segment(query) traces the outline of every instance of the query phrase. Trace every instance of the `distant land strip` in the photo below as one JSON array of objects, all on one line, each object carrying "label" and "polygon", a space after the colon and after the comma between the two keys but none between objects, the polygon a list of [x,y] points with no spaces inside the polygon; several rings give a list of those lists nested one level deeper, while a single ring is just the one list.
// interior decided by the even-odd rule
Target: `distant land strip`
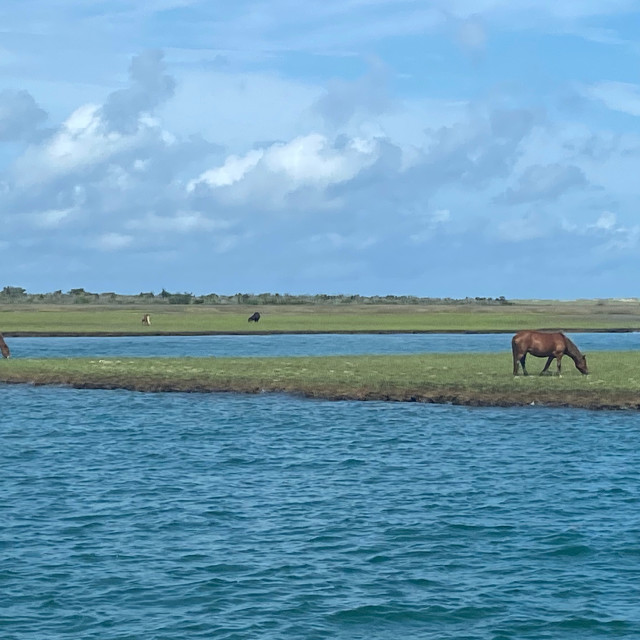
[{"label": "distant land strip", "polygon": [[[184,336],[251,335],[375,335],[382,334],[386,335],[399,334],[456,334],[467,335],[490,334],[510,334],[519,331],[523,327],[515,327],[511,329],[402,329],[391,329],[377,330],[373,329],[351,330],[219,330],[167,331],[30,331],[3,331],[4,337],[130,337],[153,336],[157,337]],[[622,327],[605,328],[537,327],[539,331],[559,331],[573,333],[627,333],[640,332],[640,328]]]}]

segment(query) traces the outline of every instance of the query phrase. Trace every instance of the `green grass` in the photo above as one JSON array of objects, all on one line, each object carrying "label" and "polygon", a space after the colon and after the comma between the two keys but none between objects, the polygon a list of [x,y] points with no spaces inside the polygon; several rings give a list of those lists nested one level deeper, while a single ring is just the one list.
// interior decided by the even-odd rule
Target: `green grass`
[{"label": "green grass", "polygon": [[[165,305],[150,308],[94,305],[63,306],[49,305],[0,305],[0,333],[11,335],[28,333],[43,334],[163,334],[229,332],[340,332],[447,331],[513,331],[523,328],[585,329],[640,328],[640,307],[634,302],[619,302],[607,304],[593,301],[559,302],[532,302],[522,301],[509,306],[457,305],[347,305],[233,306]],[[263,317],[257,324],[247,322],[247,317],[258,309]],[[152,326],[146,327],[141,324],[142,312],[151,312]]]},{"label": "green grass", "polygon": [[[391,356],[290,357],[266,358],[143,358],[13,359],[0,361],[0,382],[64,385],[95,388],[119,388],[147,391],[198,391],[285,392],[314,397],[436,402],[482,405],[509,405],[538,404],[600,408],[638,408],[640,404],[640,355],[635,352],[592,352],[589,356],[590,376],[581,376],[569,358],[563,359],[563,376],[546,376],[512,377],[511,355],[505,352],[497,354],[430,354]],[[538,374],[544,363],[544,359],[528,358],[529,372]]]}]

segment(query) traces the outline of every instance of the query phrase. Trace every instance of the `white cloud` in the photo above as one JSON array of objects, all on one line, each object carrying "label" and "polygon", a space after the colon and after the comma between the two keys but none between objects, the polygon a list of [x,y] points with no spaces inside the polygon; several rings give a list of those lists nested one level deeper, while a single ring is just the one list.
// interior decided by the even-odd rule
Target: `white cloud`
[{"label": "white cloud", "polygon": [[337,149],[332,146],[325,136],[318,134],[312,134],[293,139],[290,143],[273,145],[266,153],[264,159],[267,171],[283,174],[292,181],[294,187],[310,184],[324,186],[345,181],[354,176],[375,157],[376,147],[375,142],[356,139],[351,139],[343,149]]},{"label": "white cloud", "polygon": [[204,183],[213,188],[229,186],[241,180],[250,170],[255,168],[264,155],[264,150],[252,150],[243,157],[239,157],[234,155],[228,157],[222,166],[206,171],[197,178],[189,182],[187,187],[188,191],[193,191],[199,184]]},{"label": "white cloud", "polygon": [[231,156],[220,166],[204,172],[197,178],[189,182],[187,190],[192,193],[200,187],[208,187],[214,195],[218,192],[228,202],[242,203],[252,201],[262,205],[283,206],[286,195],[306,187],[323,193],[328,187],[349,181],[375,162],[379,155],[378,141],[353,138],[338,146],[322,134],[312,133],[286,142],[273,144],[265,148],[248,152],[244,157]]},{"label": "white cloud", "polygon": [[[145,138],[145,130],[141,130],[130,136],[105,130],[100,115],[100,107],[96,105],[83,105],[74,112],[51,138],[40,145],[32,145],[17,162],[15,170],[18,184],[23,187],[45,183],[62,176],[79,171],[85,171],[96,165],[100,164],[121,153],[132,150],[141,145]],[[147,129],[155,129],[155,123],[148,120],[144,123]]]},{"label": "white cloud", "polygon": [[[161,52],[150,51],[133,57],[130,69],[129,85],[110,93],[103,104],[85,104],[75,109],[53,134],[41,141],[30,145],[16,163],[14,169],[17,184],[22,188],[44,184],[74,174],[86,174],[102,164],[104,170],[114,174],[120,172],[121,177],[130,169],[122,167],[122,156],[137,150],[147,149],[151,146],[170,146],[175,143],[175,137],[163,129],[151,111],[172,95],[174,79],[165,73]],[[144,170],[145,152],[141,151],[142,157],[131,158],[129,164],[137,171]],[[33,111],[35,107],[23,95],[22,100]]]}]

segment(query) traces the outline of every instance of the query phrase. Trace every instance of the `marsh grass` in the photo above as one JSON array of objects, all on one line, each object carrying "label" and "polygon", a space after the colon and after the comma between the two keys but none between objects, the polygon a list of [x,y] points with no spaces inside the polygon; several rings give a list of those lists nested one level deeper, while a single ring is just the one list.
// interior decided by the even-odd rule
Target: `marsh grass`
[{"label": "marsh grass", "polygon": [[[640,328],[640,307],[635,303],[599,304],[594,301],[578,302],[521,302],[506,306],[459,305],[331,305],[225,306],[169,305],[154,308],[115,306],[0,305],[0,331],[6,335],[33,334],[45,335],[172,334],[295,332],[496,331],[513,331],[524,328],[587,329]],[[262,315],[261,322],[248,324],[247,317],[258,309]],[[141,325],[142,314],[151,311],[152,325],[148,327]]]},{"label": "marsh grass", "polygon": [[[84,388],[119,388],[143,391],[191,391],[284,392],[333,399],[375,399],[405,401],[442,402],[476,405],[513,405],[536,404],[598,408],[640,408],[640,355],[636,352],[594,352],[589,355],[590,376],[582,376],[567,357],[563,361],[563,375],[513,377],[510,352],[495,354],[428,354],[388,356],[285,357],[255,358],[135,358],[19,359],[0,361],[0,382],[63,385]],[[529,373],[536,374],[542,369],[543,359],[529,358],[528,365]]]}]

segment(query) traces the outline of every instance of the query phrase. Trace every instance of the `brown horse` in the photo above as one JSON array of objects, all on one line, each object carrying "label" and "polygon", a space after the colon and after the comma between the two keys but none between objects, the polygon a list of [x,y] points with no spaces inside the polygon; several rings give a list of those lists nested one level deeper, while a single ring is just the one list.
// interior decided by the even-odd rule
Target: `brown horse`
[{"label": "brown horse", "polygon": [[557,374],[561,374],[561,358],[566,354],[573,360],[577,369],[584,375],[588,374],[586,358],[574,343],[562,333],[551,333],[536,331],[527,330],[517,332],[512,339],[513,367],[513,376],[518,375],[518,364],[521,363],[524,376],[528,375],[525,366],[526,357],[529,353],[537,357],[548,357],[547,361],[540,375],[546,372],[555,357],[557,364]]},{"label": "brown horse", "polygon": [[9,358],[10,356],[10,350],[3,337],[1,333],[0,335],[0,352],[4,358]]},{"label": "brown horse", "polygon": [[151,325],[151,321],[150,314],[144,314],[142,320],[142,324],[144,325],[149,326]]}]

